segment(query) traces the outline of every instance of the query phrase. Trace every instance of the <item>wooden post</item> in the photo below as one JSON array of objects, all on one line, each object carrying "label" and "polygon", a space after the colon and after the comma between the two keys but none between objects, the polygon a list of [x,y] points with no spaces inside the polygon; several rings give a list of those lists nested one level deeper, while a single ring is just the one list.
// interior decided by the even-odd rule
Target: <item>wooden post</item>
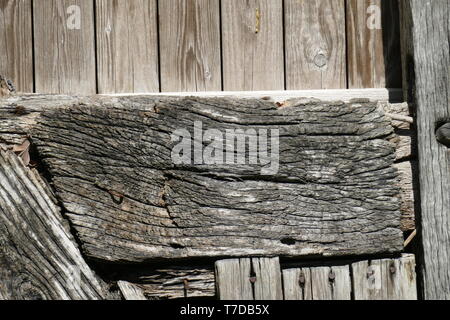
[{"label": "wooden post", "polygon": [[414,105],[417,118],[419,162],[421,199],[421,233],[423,255],[421,263],[421,286],[424,299],[450,299],[450,157],[450,153],[444,135],[450,119],[450,50],[449,46],[450,28],[450,2],[446,0],[425,1],[421,0],[402,0],[403,50],[403,56],[407,86],[406,90],[408,99]]}]

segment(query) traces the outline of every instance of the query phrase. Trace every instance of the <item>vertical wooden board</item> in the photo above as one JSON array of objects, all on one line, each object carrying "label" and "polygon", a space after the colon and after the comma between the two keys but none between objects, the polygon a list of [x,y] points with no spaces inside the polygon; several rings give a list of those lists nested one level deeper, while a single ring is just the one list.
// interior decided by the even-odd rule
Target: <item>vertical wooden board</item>
[{"label": "vertical wooden board", "polygon": [[157,16],[157,0],[133,0],[129,1],[117,0],[96,0],[96,14],[97,28],[96,33],[97,41],[98,85],[99,93],[134,93],[159,92]]},{"label": "vertical wooden board", "polygon": [[283,281],[284,299],[296,301],[301,300],[312,300],[312,292],[311,277],[311,273],[309,268],[304,268],[300,269],[289,269],[283,270]]},{"label": "vertical wooden board", "polygon": [[222,36],[223,58],[223,82],[224,90],[229,91],[281,90],[285,90],[284,74],[283,14],[283,0],[248,0],[244,1],[222,0]]},{"label": "vertical wooden board", "polygon": [[399,25],[398,5],[396,1],[379,0],[347,0],[347,17],[348,59],[349,88],[364,88],[401,87],[401,69],[400,48]]},{"label": "vertical wooden board", "polygon": [[174,0],[159,1],[160,58],[161,62],[161,91],[165,92],[218,91],[222,90],[220,27],[220,5],[219,0],[188,0],[184,1]]},{"label": "vertical wooden board", "polygon": [[13,81],[17,91],[30,93],[34,91],[33,78],[33,63],[32,20],[32,12],[31,0],[0,0],[0,74]]},{"label": "vertical wooden board", "polygon": [[346,61],[346,38],[345,15],[345,0],[285,0],[286,74],[286,86],[288,90],[309,89],[332,89],[347,88]]},{"label": "vertical wooden board", "polygon": [[339,267],[323,267],[311,268],[311,279],[313,300],[351,300],[351,288],[350,271],[349,266],[341,266]]},{"label": "vertical wooden board", "polygon": [[254,300],[252,285],[250,281],[251,269],[251,259],[231,259],[227,260],[217,261],[215,265],[216,275],[216,283],[219,300]]},{"label": "vertical wooden board", "polygon": [[255,300],[283,300],[282,283],[281,272],[280,267],[279,258],[253,258],[252,261],[253,270],[255,274],[256,280],[254,284],[254,288]]},{"label": "vertical wooden board", "polygon": [[370,264],[369,261],[363,261],[352,264],[353,284],[354,300],[379,300],[383,299],[382,284],[382,269],[380,261],[372,261]]},{"label": "vertical wooden board", "polygon": [[414,255],[405,255],[399,259],[387,259],[381,261],[382,269],[382,286],[384,287],[383,294],[383,299],[390,300],[417,300],[416,274],[415,273],[415,259]]},{"label": "vertical wooden board", "polygon": [[[33,6],[34,26],[35,72],[36,93],[96,94],[95,55],[93,0],[47,0],[45,1],[35,1]],[[76,22],[79,18],[81,22],[78,29]]]}]

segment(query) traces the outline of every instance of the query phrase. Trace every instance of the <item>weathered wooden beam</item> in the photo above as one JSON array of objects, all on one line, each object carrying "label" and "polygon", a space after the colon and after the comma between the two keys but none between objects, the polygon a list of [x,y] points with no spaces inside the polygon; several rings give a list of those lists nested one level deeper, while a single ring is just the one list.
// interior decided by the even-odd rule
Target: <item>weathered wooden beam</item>
[{"label": "weathered wooden beam", "polygon": [[63,218],[53,196],[39,175],[27,168],[14,154],[0,150],[0,296],[4,299],[104,299],[114,297],[108,293],[107,285],[100,280],[89,267],[84,260],[69,230],[67,223]]},{"label": "weathered wooden beam", "polygon": [[135,300],[133,301],[142,300],[147,300],[144,294],[144,290],[137,285],[124,281],[118,281],[118,285],[121,292],[123,296],[126,300]]},{"label": "weathered wooden beam", "polygon": [[[32,138],[41,160],[47,167],[57,192],[82,242],[85,253],[96,259],[140,262],[155,258],[172,258],[255,255],[279,255],[288,256],[311,255],[353,255],[402,251],[403,238],[400,229],[400,196],[394,164],[394,145],[387,140],[393,133],[391,122],[376,103],[354,102],[347,104],[340,102],[327,103],[300,99],[283,106],[265,100],[135,97],[98,97],[86,98],[54,97],[56,107],[48,109],[39,116],[38,125],[32,125]],[[279,130],[279,171],[272,175],[261,174],[261,165],[224,164],[176,165],[171,158],[172,147],[171,134],[178,129],[191,130],[195,122],[202,122],[204,129]],[[30,98],[7,100],[5,109],[15,110]],[[37,97],[38,105],[50,106],[53,99]]]},{"label": "weathered wooden beam", "polygon": [[403,47],[405,66],[407,99],[415,106],[418,140],[421,205],[421,217],[419,233],[422,239],[423,259],[420,264],[422,272],[421,285],[425,299],[450,299],[450,191],[450,153],[448,147],[440,142],[438,128],[444,123],[449,122],[450,116],[450,46],[449,42],[450,32],[450,4],[448,0],[423,1],[419,0],[402,0]]}]

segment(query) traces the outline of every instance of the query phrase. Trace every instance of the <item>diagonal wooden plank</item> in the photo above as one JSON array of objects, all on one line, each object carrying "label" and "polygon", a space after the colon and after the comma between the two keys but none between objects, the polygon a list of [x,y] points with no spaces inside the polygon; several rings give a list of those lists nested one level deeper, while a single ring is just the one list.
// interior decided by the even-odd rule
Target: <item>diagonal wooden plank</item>
[{"label": "diagonal wooden plank", "polygon": [[346,38],[345,15],[345,0],[285,0],[285,7],[286,73],[286,86],[287,90],[306,89],[318,89],[347,88],[346,64]]},{"label": "diagonal wooden plank", "polygon": [[96,31],[97,45],[98,77],[98,85],[99,93],[132,93],[159,92],[157,22],[157,0],[134,0],[130,1],[116,0],[96,0],[96,15],[97,27]]},{"label": "diagonal wooden plank", "polygon": [[11,80],[15,84],[17,92],[26,92],[30,93],[34,91],[33,76],[33,51],[32,28],[32,11],[31,0],[0,0],[0,74]]},{"label": "diagonal wooden plank", "polygon": [[223,84],[224,90],[238,91],[265,90],[285,90],[284,78],[283,11],[282,0],[250,0],[244,1],[222,0],[222,34],[223,56]]},{"label": "diagonal wooden plank", "polygon": [[159,1],[159,13],[161,73],[161,91],[166,92],[213,91],[220,91],[222,87],[221,62],[220,23],[220,0],[189,0],[185,1],[173,0]]}]

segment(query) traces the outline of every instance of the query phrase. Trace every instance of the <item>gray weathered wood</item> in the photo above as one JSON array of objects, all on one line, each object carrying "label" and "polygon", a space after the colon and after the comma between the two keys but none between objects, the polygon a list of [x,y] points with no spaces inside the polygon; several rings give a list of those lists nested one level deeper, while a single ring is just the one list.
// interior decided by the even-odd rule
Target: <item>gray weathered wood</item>
[{"label": "gray weathered wood", "polygon": [[34,91],[33,78],[33,51],[32,28],[32,13],[31,0],[0,0],[0,74],[12,80],[15,85],[18,92],[26,92],[30,93]]},{"label": "gray weathered wood", "polygon": [[370,261],[365,261],[352,264],[353,284],[355,300],[417,300],[417,293],[415,267],[415,259],[413,255],[405,255],[400,259],[389,259]]},{"label": "gray weathered wood", "polygon": [[98,93],[126,93],[159,92],[158,57],[158,47],[157,4],[156,0],[134,0],[130,1],[108,0],[96,0],[96,25],[98,77]]},{"label": "gray weathered wood", "polygon": [[216,278],[218,298],[222,300],[253,300],[254,298],[251,280],[253,281],[251,271],[252,260],[247,258],[248,259],[234,259],[217,261],[215,265],[216,271]]},{"label": "gray weathered wood", "polygon": [[126,300],[135,300],[133,301],[142,300],[147,300],[144,294],[144,291],[138,286],[134,284],[124,281],[118,281],[118,285],[121,292],[123,296]]},{"label": "gray weathered wood", "polygon": [[316,89],[347,88],[347,82],[346,67],[345,0],[310,0],[306,1],[288,0],[285,3],[285,30],[286,46],[285,50],[286,60],[286,86],[287,90],[304,89]]},{"label": "gray weathered wood", "polygon": [[418,138],[421,208],[421,227],[419,231],[422,241],[423,254],[421,287],[425,299],[450,299],[450,214],[450,155],[448,147],[438,142],[436,135],[439,123],[448,122],[450,118],[450,46],[449,42],[450,30],[450,5],[448,0],[423,1],[411,0],[402,2],[404,34],[409,37],[404,40],[405,73],[408,81],[407,96],[414,104],[417,121]]},{"label": "gray weathered wood", "polygon": [[340,267],[323,267],[311,268],[312,300],[351,300],[351,286],[349,266],[342,266]]},{"label": "gray weathered wood", "polygon": [[253,284],[254,288],[254,300],[283,300],[282,281],[279,258],[252,258],[252,269],[254,274],[255,280]]},{"label": "gray weathered wood", "polygon": [[296,301],[301,300],[312,300],[313,297],[312,292],[311,276],[311,272],[310,268],[304,267],[306,268],[288,269],[283,270],[283,282],[284,300],[292,300]]},{"label": "gray weathered wood", "polygon": [[249,0],[245,1],[221,0],[222,12],[223,82],[224,90],[233,91],[276,90],[285,90],[284,77],[283,26],[283,7],[282,0]]},{"label": "gray weathered wood", "polygon": [[22,162],[12,153],[1,150],[0,155],[0,216],[0,291],[3,299],[104,299],[110,297],[106,286],[93,272],[85,262],[69,230],[67,222],[63,220],[60,210],[53,196],[39,176],[34,172],[24,166]]},{"label": "gray weathered wood", "polygon": [[159,1],[159,8],[161,76],[161,91],[165,92],[214,91],[222,90],[220,25],[220,0],[189,0],[185,1],[173,0]]},{"label": "gray weathered wood", "polygon": [[[93,0],[47,0],[33,6],[34,28],[35,83],[37,93],[91,94],[96,94],[95,53],[94,20],[94,13]],[[77,9],[69,10],[78,7],[81,24],[79,29],[69,29],[68,24],[72,23],[71,16],[76,20]]]},{"label": "gray weathered wood", "polygon": [[[85,252],[92,257],[113,261],[144,261],[151,258],[196,257],[232,255],[272,255],[293,256],[319,254],[327,256],[401,251],[403,241],[400,230],[399,189],[395,186],[397,173],[393,167],[395,146],[384,139],[394,131],[380,108],[375,103],[355,103],[351,104],[312,102],[282,108],[263,100],[248,100],[132,97],[126,98],[97,97],[80,99],[77,103],[44,112],[32,135],[42,161],[48,166],[53,182],[84,245]],[[172,143],[169,136],[175,129],[184,128],[192,131],[193,121],[203,121],[204,128],[232,129],[243,128],[280,128],[280,169],[277,175],[261,178],[261,165],[223,165],[175,166],[171,159]]]}]

